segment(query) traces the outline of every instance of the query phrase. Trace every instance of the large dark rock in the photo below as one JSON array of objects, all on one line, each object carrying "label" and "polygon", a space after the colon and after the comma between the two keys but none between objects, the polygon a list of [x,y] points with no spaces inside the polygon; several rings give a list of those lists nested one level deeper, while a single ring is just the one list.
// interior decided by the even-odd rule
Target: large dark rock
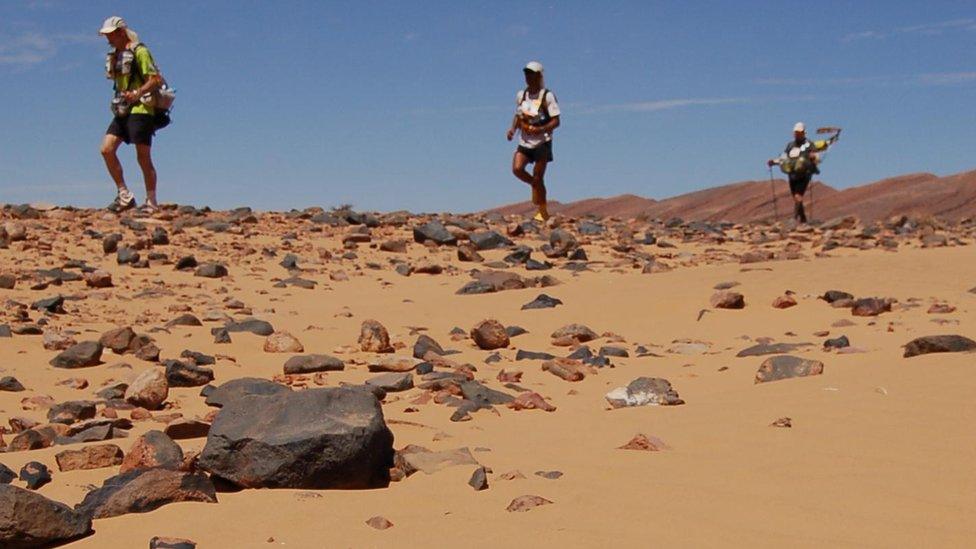
[{"label": "large dark rock", "polygon": [[92,418],[96,415],[96,403],[92,401],[80,401],[68,401],[54,405],[48,410],[47,417],[48,421],[52,423],[59,423],[69,425],[76,422]]},{"label": "large dark rock", "polygon": [[432,352],[437,355],[444,356],[445,352],[438,342],[429,336],[422,334],[418,338],[413,347],[413,356],[418,359],[424,359],[428,352]]},{"label": "large dark rock", "polygon": [[5,376],[0,379],[0,391],[16,392],[20,392],[25,390],[25,388],[15,377],[9,376]]},{"label": "large dark rock", "polygon": [[313,354],[311,355],[305,355],[293,356],[287,360],[283,367],[284,374],[302,374],[327,371],[341,371],[345,368],[342,360],[328,355]]},{"label": "large dark rock", "polygon": [[216,263],[205,263],[197,268],[193,276],[209,278],[221,278],[228,275],[228,270],[226,266]]},{"label": "large dark rock", "polygon": [[132,470],[159,467],[176,470],[181,467],[184,457],[181,447],[162,431],[156,430],[150,430],[141,436],[134,442],[129,451],[122,460],[119,473],[124,473]]},{"label": "large dark rock", "polygon": [[564,303],[560,300],[552,297],[546,294],[540,294],[532,301],[523,305],[520,309],[525,310],[553,308]]},{"label": "large dark rock", "polygon": [[934,353],[957,352],[966,352],[976,350],[976,342],[968,338],[958,335],[939,335],[935,336],[927,336],[914,339],[905,346],[904,357],[908,358],[925,354]]},{"label": "large dark rock", "polygon": [[757,344],[744,349],[737,353],[736,357],[745,357],[760,356],[774,354],[782,354],[794,351],[803,347],[811,346],[813,344],[807,343],[775,343],[771,344]]},{"label": "large dark rock", "polygon": [[189,501],[217,503],[215,488],[210,479],[204,474],[179,471],[162,468],[133,470],[107,479],[102,486],[89,492],[82,502],[75,506],[76,511],[95,519],[107,518],[132,513],[142,513],[151,511],[171,503]]},{"label": "large dark rock", "polygon": [[885,312],[890,312],[892,308],[892,300],[887,298],[883,299],[877,298],[865,298],[854,301],[851,313],[855,316],[877,316]]},{"label": "large dark rock", "polygon": [[18,487],[0,484],[0,547],[14,549],[39,547],[68,541],[92,533],[91,519],[62,503],[51,500],[41,495]]},{"label": "large dark rock", "polygon": [[50,361],[51,365],[57,368],[79,368],[93,366],[101,364],[101,355],[103,351],[102,345],[96,341],[84,341],[71,346],[59,354]]},{"label": "large dark rock", "polygon": [[460,387],[463,397],[478,404],[501,405],[507,404],[515,400],[515,397],[506,393],[492,389],[477,381],[466,381],[460,383]]},{"label": "large dark rock", "polygon": [[441,245],[455,245],[457,241],[456,237],[447,230],[440,222],[435,220],[419,227],[413,228],[413,236],[415,241],[419,243],[423,243],[427,241],[432,241]]},{"label": "large dark rock", "polygon": [[25,464],[20,471],[19,475],[19,479],[25,482],[27,489],[36,490],[50,482],[52,478],[50,471],[45,464],[36,461],[32,461]]},{"label": "large dark rock", "polygon": [[297,488],[336,488],[345,489],[385,487],[390,482],[389,471],[393,464],[393,435],[387,427],[379,401],[370,392],[352,388],[330,388],[281,393],[269,396],[245,395],[228,402],[217,415],[199,461],[200,467],[214,475],[242,487]]},{"label": "large dark rock", "polygon": [[210,406],[222,407],[233,401],[248,395],[267,396],[291,392],[289,387],[262,378],[237,378],[229,381],[209,391],[205,396],[205,403]]},{"label": "large dark rock", "polygon": [[823,362],[786,355],[772,357],[764,361],[758,371],[755,377],[755,383],[760,383],[792,378],[809,376],[822,374],[824,367]]}]

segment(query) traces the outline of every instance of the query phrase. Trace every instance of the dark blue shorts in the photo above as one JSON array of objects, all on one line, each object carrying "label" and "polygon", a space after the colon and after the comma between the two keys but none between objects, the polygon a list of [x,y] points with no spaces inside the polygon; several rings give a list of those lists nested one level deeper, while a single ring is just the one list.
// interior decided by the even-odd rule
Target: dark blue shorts
[{"label": "dark blue shorts", "polygon": [[517,150],[528,158],[530,163],[534,163],[542,160],[548,163],[553,161],[552,142],[548,141],[533,148],[524,147],[520,145]]}]

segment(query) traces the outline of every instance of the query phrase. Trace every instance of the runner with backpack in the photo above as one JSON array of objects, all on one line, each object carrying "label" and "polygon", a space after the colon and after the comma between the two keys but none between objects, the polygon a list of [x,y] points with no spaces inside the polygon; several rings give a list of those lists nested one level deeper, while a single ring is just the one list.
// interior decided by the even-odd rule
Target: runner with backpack
[{"label": "runner with backpack", "polygon": [[783,153],[778,157],[767,161],[767,166],[779,165],[781,171],[788,175],[791,194],[794,199],[794,218],[801,223],[807,223],[807,218],[803,201],[806,192],[813,176],[820,173],[819,166],[821,159],[820,153],[825,151],[839,138],[840,128],[823,128],[820,133],[834,133],[828,140],[809,141],[806,137],[805,126],[801,121],[794,125],[794,139],[788,142]]},{"label": "runner with backpack", "polygon": [[155,131],[169,125],[169,113],[174,97],[158,69],[148,48],[140,42],[137,34],[129,28],[121,17],[113,16],[105,20],[99,33],[104,36],[113,48],[106,56],[106,76],[114,82],[114,95],[110,107],[114,116],[102,141],[101,152],[110,175],[116,184],[118,193],[109,210],[118,213],[136,207],[136,199],[126,186],[122,166],[116,154],[122,142],[135,145],[138,162],[143,173],[146,192],[146,201],[140,209],[143,213],[152,214],[158,210],[156,191],[157,176],[151,155],[152,142]]},{"label": "runner with backpack", "polygon": [[[509,141],[513,140],[516,131],[520,134],[518,147],[514,155],[512,170],[516,177],[532,187],[532,201],[538,210],[534,219],[543,223],[549,216],[544,178],[547,164],[553,161],[552,146],[552,133],[560,124],[560,110],[554,94],[544,87],[542,63],[531,61],[523,69],[527,87],[516,94],[516,112],[506,136]],[[535,164],[531,174],[525,169],[529,163]]]}]

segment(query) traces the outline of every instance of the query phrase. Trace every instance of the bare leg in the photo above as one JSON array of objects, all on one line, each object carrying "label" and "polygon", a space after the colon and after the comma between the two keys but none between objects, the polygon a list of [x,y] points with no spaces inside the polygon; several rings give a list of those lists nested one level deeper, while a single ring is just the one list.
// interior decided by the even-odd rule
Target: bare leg
[{"label": "bare leg", "polygon": [[102,155],[109,173],[116,185],[119,191],[126,190],[126,185],[124,179],[123,168],[117,156],[117,151],[122,142],[121,138],[113,135],[106,134],[103,139],[100,151]]},{"label": "bare leg", "polygon": [[513,163],[512,172],[518,179],[530,185],[533,185],[533,176],[526,171],[525,169],[529,162],[529,158],[521,152],[516,151],[513,158]]},{"label": "bare leg", "polygon": [[548,217],[547,206],[547,193],[544,182],[544,177],[548,162],[544,160],[540,160],[535,163],[532,178],[533,195],[538,199],[535,203],[539,208],[544,217]]},{"label": "bare leg", "polygon": [[156,194],[157,174],[151,158],[151,145],[145,145],[137,144],[136,147],[138,162],[142,170],[144,176],[144,180],[147,196],[147,202],[153,205],[157,205],[156,198]]}]

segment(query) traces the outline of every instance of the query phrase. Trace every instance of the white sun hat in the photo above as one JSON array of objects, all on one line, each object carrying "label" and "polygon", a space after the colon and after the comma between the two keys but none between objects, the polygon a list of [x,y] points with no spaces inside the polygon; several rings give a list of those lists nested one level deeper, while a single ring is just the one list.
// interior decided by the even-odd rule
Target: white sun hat
[{"label": "white sun hat", "polygon": [[121,28],[125,30],[130,42],[134,43],[138,43],[139,41],[137,33],[128,28],[124,18],[117,16],[111,16],[104,21],[100,30],[99,29],[99,34],[106,35],[111,33]]},{"label": "white sun hat", "polygon": [[797,122],[794,126],[793,131],[796,132],[805,132],[805,126],[803,122]]},{"label": "white sun hat", "polygon": [[531,61],[525,66],[523,70],[538,73],[543,73],[543,66],[540,62],[536,61]]}]

